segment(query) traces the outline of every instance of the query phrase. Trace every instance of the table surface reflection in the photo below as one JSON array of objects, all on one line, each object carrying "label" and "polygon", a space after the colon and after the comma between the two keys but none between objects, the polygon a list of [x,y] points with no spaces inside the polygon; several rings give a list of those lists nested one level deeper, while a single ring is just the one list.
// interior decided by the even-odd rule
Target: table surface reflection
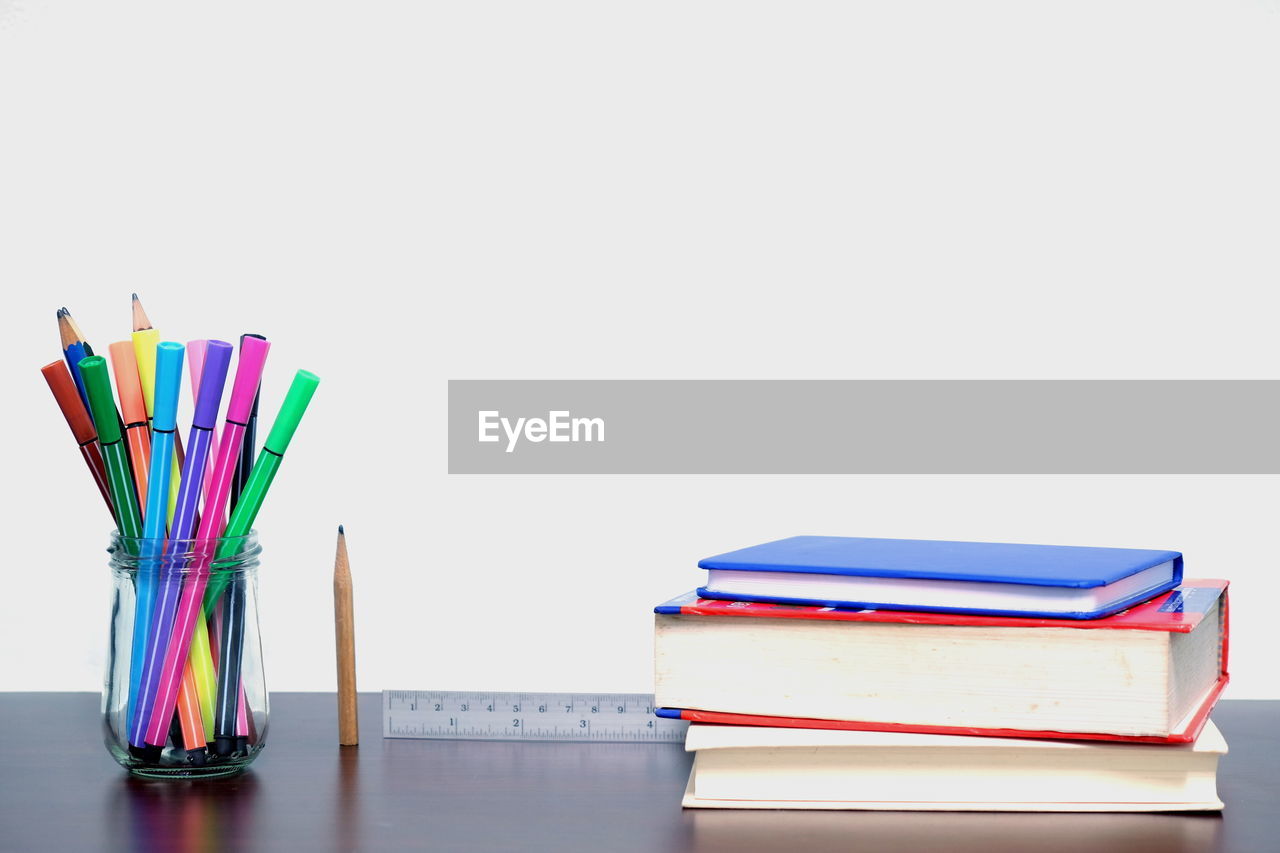
[{"label": "table surface reflection", "polygon": [[412,846],[440,850],[658,851],[881,850],[995,853],[999,851],[1249,851],[1280,850],[1280,734],[1280,702],[1226,701],[1213,714],[1231,747],[1221,766],[1219,792],[1228,807],[1223,815],[1145,815],[817,812],[682,810],[679,804],[692,759],[674,744],[589,744],[382,740],[379,695],[361,695],[361,747],[337,747],[336,703],[333,694],[272,694],[269,744],[251,770],[237,778],[202,782],[146,781],[130,777],[113,763],[99,739],[98,696],[80,693],[1,693],[3,758],[0,762],[0,850],[393,850]]}]

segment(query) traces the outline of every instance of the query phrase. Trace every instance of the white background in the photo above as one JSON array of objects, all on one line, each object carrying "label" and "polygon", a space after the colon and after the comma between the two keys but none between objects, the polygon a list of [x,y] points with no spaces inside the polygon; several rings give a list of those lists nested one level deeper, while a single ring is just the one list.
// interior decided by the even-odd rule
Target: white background
[{"label": "white background", "polygon": [[[4,286],[2,453],[6,536],[0,604],[0,690],[99,689],[108,615],[107,518],[37,368],[59,356],[53,312],[66,304],[98,348],[127,337],[129,293],[137,290],[166,339],[266,334],[275,342],[264,383],[264,418],[271,418],[294,368],[314,369],[324,380],[258,523],[265,548],[261,585],[269,685],[275,690],[333,689],[330,573],[335,525],[346,523],[356,585],[360,688],[649,690],[651,605],[698,584],[697,558],[796,532],[1180,548],[1190,575],[1233,579],[1233,698],[1280,698],[1273,648],[1279,584],[1276,477],[449,477],[445,471],[447,378],[1275,378],[1280,172],[1280,6],[1276,1],[1183,3],[310,3],[148,4],[0,1],[0,280]],[[1152,430],[1178,412],[1151,412]]]}]

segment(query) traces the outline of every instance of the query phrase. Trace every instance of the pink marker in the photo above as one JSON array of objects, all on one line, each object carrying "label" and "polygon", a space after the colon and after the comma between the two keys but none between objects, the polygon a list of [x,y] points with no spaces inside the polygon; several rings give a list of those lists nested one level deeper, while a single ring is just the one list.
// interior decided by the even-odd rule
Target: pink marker
[{"label": "pink marker", "polygon": [[[244,742],[247,746],[250,737],[249,718],[243,682],[239,685],[238,698],[238,712],[236,730],[236,734],[238,738],[244,738]],[[243,751],[243,745],[238,745],[238,751]]]},{"label": "pink marker", "polygon": [[[265,361],[270,345],[267,341],[247,337],[242,345],[216,461],[196,536],[200,540],[214,540],[222,533],[233,474],[237,464],[254,397],[259,387]],[[158,690],[146,733],[146,743],[163,747],[176,706],[177,695],[196,622],[201,612],[209,565],[215,549],[210,543],[208,548],[194,558],[189,568],[191,572],[183,587],[170,640],[166,650]]]},{"label": "pink marker", "polygon": [[[193,402],[198,398],[201,375],[208,344],[207,340],[189,341],[187,346],[188,362],[190,373],[190,381]],[[211,441],[202,490],[202,498],[207,503],[209,491],[211,487],[213,467],[218,456],[218,438],[215,432],[211,437]]]}]

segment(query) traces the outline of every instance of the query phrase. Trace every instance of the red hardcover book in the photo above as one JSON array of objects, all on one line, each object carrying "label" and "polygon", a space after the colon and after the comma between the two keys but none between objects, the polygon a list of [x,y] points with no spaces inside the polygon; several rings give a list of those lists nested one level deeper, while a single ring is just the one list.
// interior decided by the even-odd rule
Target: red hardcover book
[{"label": "red hardcover book", "polygon": [[[690,616],[735,619],[743,618],[999,628],[1050,628],[1077,631],[1141,631],[1188,635],[1212,613],[1218,619],[1217,656],[1217,679],[1168,735],[1133,735],[1098,732],[924,724],[866,720],[736,713],[721,709],[684,707],[659,707],[657,715],[703,723],[873,731],[895,731],[977,736],[1101,740],[1147,743],[1187,743],[1196,740],[1228,680],[1228,582],[1224,580],[1184,580],[1177,588],[1112,616],[1090,621],[898,611],[851,610],[823,607],[705,599],[689,593],[654,608],[658,616]],[[660,676],[657,702],[663,703],[664,698]]]}]

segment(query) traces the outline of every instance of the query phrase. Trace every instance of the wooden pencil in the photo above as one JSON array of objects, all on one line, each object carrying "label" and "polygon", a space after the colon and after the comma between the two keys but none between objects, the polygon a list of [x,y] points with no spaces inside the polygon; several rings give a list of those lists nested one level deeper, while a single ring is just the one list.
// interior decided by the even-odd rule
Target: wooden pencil
[{"label": "wooden pencil", "polygon": [[92,349],[84,340],[78,326],[67,309],[63,307],[56,312],[61,346],[70,372],[79,395],[87,411],[89,411],[89,402],[79,367],[79,362],[84,358],[94,354]]},{"label": "wooden pencil", "polygon": [[339,525],[333,578],[338,692],[339,744],[345,746],[358,746],[358,729],[352,584],[343,526]]},{"label": "wooden pencil", "polygon": [[[152,422],[156,356],[157,347],[161,340],[160,332],[152,326],[136,292],[131,295],[131,305],[133,332],[131,336],[149,427]],[[173,459],[168,504],[165,510],[170,523],[176,510],[183,462],[185,454],[180,432],[175,430]],[[204,697],[207,703],[214,687],[208,681],[209,671],[205,668],[196,671],[205,678],[199,683],[210,692]],[[217,455],[217,442],[215,438],[210,447],[210,463],[205,475],[211,474],[213,462]],[[207,496],[209,486],[206,480],[205,492]]]},{"label": "wooden pencil", "polygon": [[137,293],[133,293],[131,299],[131,303],[133,327],[133,332],[149,330],[153,328],[152,324],[143,308]]},{"label": "wooden pencil", "polygon": [[[61,307],[57,313],[60,338],[68,366],[86,409],[92,418],[92,411],[79,365],[84,358],[95,355],[94,350],[86,340],[82,331],[66,307]],[[118,427],[123,435],[125,426],[117,409],[115,413]],[[131,459],[131,450],[126,443],[125,448],[126,458]],[[100,425],[95,423],[95,428],[100,430]]]}]

